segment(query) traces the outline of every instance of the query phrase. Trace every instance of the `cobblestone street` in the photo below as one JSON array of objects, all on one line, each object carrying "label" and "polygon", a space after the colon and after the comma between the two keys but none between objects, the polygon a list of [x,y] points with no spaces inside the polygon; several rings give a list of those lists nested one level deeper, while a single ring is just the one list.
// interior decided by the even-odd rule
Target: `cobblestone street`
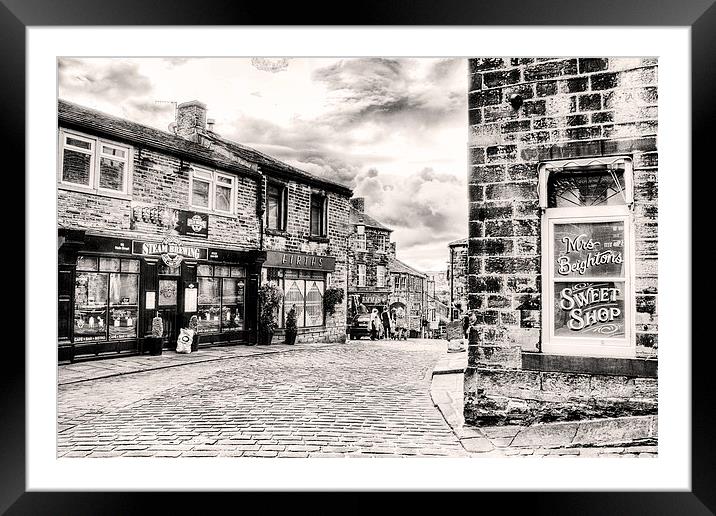
[{"label": "cobblestone street", "polygon": [[342,456],[355,457],[398,456],[465,456],[466,452],[431,400],[430,387],[432,369],[446,350],[446,341],[413,339],[405,342],[363,340],[323,347],[197,363],[63,385],[59,387],[58,455],[62,457],[177,456],[314,457]]}]

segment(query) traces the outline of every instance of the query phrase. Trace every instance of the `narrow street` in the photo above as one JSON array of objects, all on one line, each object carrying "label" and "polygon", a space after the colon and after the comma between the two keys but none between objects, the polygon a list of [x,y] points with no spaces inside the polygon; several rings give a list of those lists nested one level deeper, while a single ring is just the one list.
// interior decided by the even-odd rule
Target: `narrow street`
[{"label": "narrow street", "polygon": [[446,349],[446,341],[412,339],[405,342],[363,340],[323,347],[298,349],[294,351],[226,359],[141,372],[59,386],[58,457],[158,456],[304,457],[465,456],[465,451],[432,401],[429,393],[432,369]]}]

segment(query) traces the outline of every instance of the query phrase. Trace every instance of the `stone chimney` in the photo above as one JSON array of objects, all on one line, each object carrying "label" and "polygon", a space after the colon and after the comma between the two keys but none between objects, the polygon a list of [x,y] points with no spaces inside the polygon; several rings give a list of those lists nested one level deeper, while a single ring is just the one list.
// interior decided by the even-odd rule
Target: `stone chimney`
[{"label": "stone chimney", "polygon": [[350,201],[354,209],[361,213],[364,213],[365,209],[365,198],[363,197],[357,197],[355,198],[351,198]]},{"label": "stone chimney", "polygon": [[175,132],[176,134],[192,141],[199,142],[199,133],[206,131],[206,116],[207,112],[206,105],[198,100],[195,100],[179,104],[177,108]]},{"label": "stone chimney", "polygon": [[394,259],[396,258],[396,242],[390,242],[388,252],[389,258]]}]

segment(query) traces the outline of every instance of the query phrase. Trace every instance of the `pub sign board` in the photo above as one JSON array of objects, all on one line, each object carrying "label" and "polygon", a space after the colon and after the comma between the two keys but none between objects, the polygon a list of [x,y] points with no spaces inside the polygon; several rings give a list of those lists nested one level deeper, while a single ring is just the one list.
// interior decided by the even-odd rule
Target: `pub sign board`
[{"label": "pub sign board", "polygon": [[322,256],[305,253],[295,253],[271,251],[267,251],[267,257],[264,263],[264,267],[325,271],[333,271],[335,268],[335,258],[330,256]]},{"label": "pub sign board", "polygon": [[177,229],[180,234],[185,236],[201,238],[208,238],[209,217],[208,214],[191,211],[180,210],[178,213],[178,222]]},{"label": "pub sign board", "polygon": [[132,241],[132,253],[146,256],[155,255],[160,256],[166,265],[173,267],[179,266],[183,258],[187,258],[197,260],[203,260],[207,259],[207,249],[183,244],[175,237],[168,237],[159,242],[154,242]]}]

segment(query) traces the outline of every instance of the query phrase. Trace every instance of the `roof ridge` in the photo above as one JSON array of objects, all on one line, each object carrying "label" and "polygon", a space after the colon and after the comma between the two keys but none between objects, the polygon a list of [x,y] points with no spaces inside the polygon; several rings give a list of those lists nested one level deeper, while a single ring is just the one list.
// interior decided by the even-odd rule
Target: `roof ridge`
[{"label": "roof ridge", "polygon": [[350,187],[336,181],[322,177],[294,166],[269,154],[267,154],[255,148],[230,139],[220,135],[212,131],[203,131],[201,135],[228,146],[236,146],[242,150],[256,154],[268,161],[278,164],[292,171],[297,172],[315,180],[333,185],[350,190]]},{"label": "roof ridge", "polygon": [[417,274],[417,275],[426,276],[426,274],[411,266],[396,257],[393,257],[392,260],[399,263],[399,264]]}]

